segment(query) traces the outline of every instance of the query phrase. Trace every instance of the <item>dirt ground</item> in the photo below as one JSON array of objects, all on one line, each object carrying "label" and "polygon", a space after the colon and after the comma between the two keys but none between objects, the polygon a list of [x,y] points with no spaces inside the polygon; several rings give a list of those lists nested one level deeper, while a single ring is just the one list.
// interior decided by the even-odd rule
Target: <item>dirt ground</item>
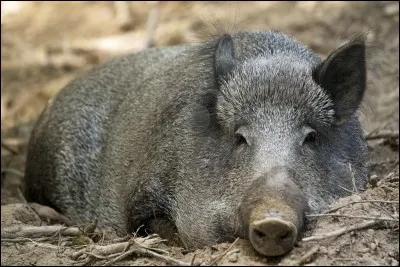
[{"label": "dirt ground", "polygon": [[[266,258],[255,253],[248,241],[239,239],[233,244],[225,243],[192,251],[166,245],[156,237],[152,239],[135,238],[137,247],[144,245],[152,248],[153,256],[148,252],[134,253],[112,264],[119,265],[165,265],[186,263],[196,265],[300,265],[399,265],[399,157],[398,153],[399,105],[399,2],[313,2],[238,2],[230,3],[219,2],[164,2],[159,6],[160,14],[157,29],[152,36],[155,47],[192,42],[205,37],[203,29],[217,18],[223,24],[228,26],[238,22],[234,29],[276,29],[293,35],[324,58],[342,42],[360,32],[366,33],[370,48],[368,52],[368,88],[364,103],[359,114],[369,142],[370,160],[370,181],[366,190],[338,200],[330,208],[330,213],[312,219],[303,239],[284,257]],[[157,6],[154,2],[132,2],[130,6],[132,21],[123,27],[112,3],[96,1],[56,2],[24,2],[17,5],[2,1],[1,50],[1,88],[2,92],[1,127],[1,230],[2,234],[1,251],[1,265],[50,265],[103,264],[116,257],[94,256],[87,253],[75,258],[70,255],[89,244],[99,246],[117,242],[110,233],[100,240],[80,237],[64,237],[60,234],[46,240],[38,237],[22,238],[5,238],[11,226],[17,232],[30,226],[46,225],[24,201],[20,193],[25,162],[26,148],[30,132],[39,113],[48,101],[68,82],[94,65],[117,54],[140,50],[143,46],[149,14],[155,14]],[[363,228],[313,241],[306,238],[328,233],[365,224]],[[118,45],[98,46],[101,38],[121,40]],[[87,241],[78,242],[79,238]]]}]

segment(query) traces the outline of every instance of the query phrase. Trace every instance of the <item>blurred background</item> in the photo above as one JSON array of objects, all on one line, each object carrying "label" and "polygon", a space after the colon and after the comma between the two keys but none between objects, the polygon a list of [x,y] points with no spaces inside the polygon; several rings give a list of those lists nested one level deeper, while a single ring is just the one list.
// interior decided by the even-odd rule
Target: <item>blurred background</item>
[{"label": "blurred background", "polygon": [[[19,200],[14,189],[20,185],[24,170],[26,147],[33,126],[38,116],[48,101],[69,81],[93,66],[115,56],[128,53],[134,53],[147,48],[197,42],[207,37],[215,28],[236,31],[250,29],[276,29],[294,36],[324,57],[343,42],[358,33],[366,33],[367,40],[370,45],[368,68],[368,92],[360,115],[366,134],[377,130],[398,131],[399,95],[399,3],[390,1],[350,2],[331,1],[327,2],[308,1],[274,2],[225,2],[221,1],[207,2],[160,2],[154,1],[132,2],[77,1],[73,2],[37,2],[1,1],[1,128],[2,204]],[[377,161],[398,161],[398,145],[397,150],[389,149],[376,152]]]}]

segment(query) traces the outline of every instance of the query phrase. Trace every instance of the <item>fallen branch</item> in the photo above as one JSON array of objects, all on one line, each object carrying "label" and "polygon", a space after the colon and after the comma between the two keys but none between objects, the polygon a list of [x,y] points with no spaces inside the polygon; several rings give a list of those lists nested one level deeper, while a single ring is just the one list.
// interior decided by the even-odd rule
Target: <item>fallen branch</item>
[{"label": "fallen branch", "polygon": [[169,256],[159,254],[155,252],[148,248],[132,248],[117,257],[111,260],[104,263],[104,266],[108,266],[112,264],[113,264],[119,260],[121,260],[132,254],[141,254],[145,256],[149,256],[169,262],[175,264],[179,266],[190,266],[190,263],[187,263],[173,258]]},{"label": "fallen branch", "polygon": [[209,265],[215,265],[215,263],[219,261],[223,257],[232,249],[237,242],[238,242],[239,238],[235,238],[237,239],[229,246],[230,247],[215,259],[208,264]]},{"label": "fallen branch", "polygon": [[[113,264],[118,261],[123,259],[132,254],[140,254],[153,257],[164,260],[171,263],[182,266],[190,266],[190,264],[156,252],[157,251],[161,253],[168,253],[160,249],[152,248],[142,244],[147,244],[150,246],[164,241],[166,240],[152,238],[157,235],[155,235],[144,238],[135,238],[128,241],[116,244],[112,244],[104,246],[89,246],[79,251],[73,253],[71,256],[72,259],[76,260],[83,255],[87,255],[90,257],[99,259],[104,260],[108,260],[102,264],[105,265],[109,265]],[[85,260],[84,263],[85,263],[89,260]]]},{"label": "fallen branch", "polygon": [[115,254],[117,253],[126,251],[130,244],[129,241],[127,242],[119,243],[115,244],[112,244],[104,246],[96,246],[91,252],[96,254],[99,255],[106,256],[111,254]]},{"label": "fallen branch", "polygon": [[89,246],[71,254],[71,258],[75,260],[76,260],[81,256],[85,254],[91,256],[98,258],[107,259],[108,259],[113,255],[118,255],[126,251],[129,246],[129,242],[122,242],[124,243],[112,244],[104,246]]},{"label": "fallen branch", "polygon": [[380,223],[380,221],[374,220],[370,220],[362,223],[356,224],[338,229],[338,230],[327,233],[304,238],[300,241],[305,242],[319,240],[320,240],[332,237],[336,237],[351,231],[363,229],[369,227],[376,225]]},{"label": "fallen branch", "polygon": [[59,232],[63,236],[78,236],[82,234],[82,232],[79,228],[75,227],[68,227],[57,225],[52,225],[48,226],[19,226],[5,227],[1,229],[1,239],[24,238],[33,238],[38,237],[51,236]]},{"label": "fallen branch", "polygon": [[387,218],[380,217],[362,216],[356,216],[340,214],[308,214],[307,217],[342,217],[351,218],[368,219],[373,219],[379,221],[392,221],[399,222],[399,219]]},{"label": "fallen branch", "polygon": [[299,266],[305,263],[315,255],[319,250],[319,246],[318,245],[311,248],[311,249],[302,256],[295,260],[289,262],[288,265]]},{"label": "fallen branch", "polygon": [[[76,260],[82,255],[86,254],[93,256],[92,254],[94,254],[98,256],[103,257],[124,252],[129,246],[129,242],[122,242],[124,243],[112,244],[104,246],[95,246],[87,247],[76,252],[72,253],[71,258],[75,260]],[[90,249],[90,254],[89,254],[88,253]]]}]

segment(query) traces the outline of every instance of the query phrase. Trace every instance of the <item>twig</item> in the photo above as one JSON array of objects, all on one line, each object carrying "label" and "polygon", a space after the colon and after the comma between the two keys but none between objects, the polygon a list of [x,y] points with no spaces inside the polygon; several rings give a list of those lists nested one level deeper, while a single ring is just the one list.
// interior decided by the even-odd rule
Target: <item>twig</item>
[{"label": "twig", "polygon": [[57,243],[58,249],[58,253],[60,253],[60,248],[62,240],[62,238],[60,237],[62,237],[60,232],[58,232],[58,238],[59,236],[58,241],[58,245]]},{"label": "twig", "polygon": [[5,168],[1,170],[1,174],[7,173],[11,173],[16,175],[20,177],[24,177],[24,173],[21,172],[15,169],[11,168]]},{"label": "twig", "polygon": [[376,225],[380,223],[380,221],[374,220],[370,220],[365,222],[357,224],[356,224],[341,228],[335,231],[329,232],[324,234],[316,235],[309,237],[304,238],[300,241],[305,242],[319,240],[320,240],[331,237],[336,237],[348,232],[349,232],[362,229]]},{"label": "twig", "polygon": [[127,251],[124,251],[122,252],[111,254],[105,258],[110,259],[111,259],[119,256],[126,252]]},{"label": "twig", "polygon": [[85,246],[86,247],[78,251],[74,252],[71,254],[71,258],[74,260],[77,260],[80,256],[84,254],[86,249],[88,248]]},{"label": "twig", "polygon": [[159,254],[148,249],[142,248],[138,248],[137,251],[142,254],[150,256],[170,262],[176,264],[180,266],[190,266],[190,263],[187,263],[173,258],[168,256]]},{"label": "twig", "polygon": [[182,239],[178,233],[175,233],[175,234],[179,239],[182,243],[186,251],[187,250],[188,250],[189,247],[188,246],[184,240]]},{"label": "twig", "polygon": [[346,188],[338,184],[339,187],[348,192],[352,194],[355,193],[353,191]]},{"label": "twig", "polygon": [[[85,254],[99,259],[109,259],[112,257],[118,256],[124,253],[129,246],[129,242],[124,242],[122,243],[114,244],[103,246],[88,246],[78,251],[71,254],[71,259],[76,260],[81,256]],[[82,263],[82,264],[86,264],[86,260]]]},{"label": "twig", "polygon": [[146,244],[150,246],[164,241],[166,240],[161,239],[154,239],[154,237],[158,237],[158,235],[153,235],[148,237],[142,238],[132,239],[128,241],[120,243],[107,245],[103,246],[91,246],[81,250],[73,253],[71,256],[74,260],[78,259],[81,255],[86,254],[93,256],[95,255],[96,258],[107,259],[113,259],[105,264],[110,264],[123,258],[136,251],[133,251],[128,253],[127,249],[132,245],[133,245],[137,251],[137,248],[141,249],[157,251],[161,253],[168,253],[160,249],[153,248],[144,246],[143,244]]},{"label": "twig", "polygon": [[1,239],[6,238],[12,239],[13,238],[32,238],[40,236],[52,236],[60,231],[62,236],[78,236],[83,233],[76,227],[67,227],[59,225],[51,225],[49,226],[18,226],[6,227],[2,228]]},{"label": "twig", "polygon": [[350,202],[335,208],[331,209],[324,213],[322,214],[325,214],[333,212],[338,210],[349,205],[355,204],[358,203],[384,203],[399,204],[399,201],[394,201],[376,200],[365,200],[361,201],[356,201]]},{"label": "twig", "polygon": [[[393,172],[391,172],[382,179],[377,182],[377,186],[382,186],[385,181],[390,178],[394,175],[395,175],[395,172],[391,171]],[[396,166],[395,169],[399,167],[397,166]],[[397,176],[398,178],[398,175]]]},{"label": "twig", "polygon": [[209,265],[213,265],[217,262],[229,252],[237,242],[238,242],[239,238],[235,238],[237,239],[229,246],[230,247],[219,256],[208,264]]},{"label": "twig", "polygon": [[368,219],[372,219],[380,221],[392,221],[399,222],[399,219],[385,218],[380,217],[362,216],[357,216],[338,214],[308,214],[307,217],[342,217],[351,218]]},{"label": "twig", "polygon": [[[162,253],[166,253],[168,252],[158,249],[144,246],[143,244],[153,245],[165,241],[161,239],[154,241],[154,237],[158,237],[158,235],[155,235],[143,238],[132,239],[126,242],[115,244],[108,245],[104,246],[93,246],[87,247],[83,249],[72,254],[71,257],[76,261],[81,255],[85,254],[90,257],[108,261],[101,263],[104,265],[110,265],[134,253],[150,256],[157,258],[176,264],[176,265],[189,266],[190,264],[170,257],[165,255],[162,255],[154,251],[158,251]],[[88,260],[86,260],[81,263],[84,264],[88,262]],[[129,246],[131,248],[128,250]]]},{"label": "twig", "polygon": [[84,261],[79,262],[78,266],[88,266],[90,262],[92,262],[94,258],[93,257],[89,257],[83,260]]},{"label": "twig", "polygon": [[117,243],[129,241],[129,239],[133,238],[129,235],[126,235],[126,236],[119,238],[117,238],[111,241],[114,243]]},{"label": "twig", "polygon": [[141,254],[148,256],[150,256],[170,262],[180,266],[190,266],[190,264],[173,258],[168,256],[159,254],[153,251],[149,248],[145,247],[134,241],[133,247],[129,250],[125,252],[124,252],[113,259],[108,261],[103,264],[105,265],[109,265],[113,264],[118,261],[134,253]]},{"label": "twig", "polygon": [[230,251],[226,253],[226,256],[236,253],[239,253],[240,251],[240,249],[234,249],[230,250]]},{"label": "twig", "polygon": [[367,140],[383,139],[398,138],[399,138],[399,132],[397,131],[391,131],[385,130],[387,131],[382,131],[376,134],[372,132],[366,135],[365,138]]},{"label": "twig", "polygon": [[167,241],[166,239],[162,239],[156,234],[154,234],[143,238],[140,237],[133,240],[138,246],[146,248],[159,252],[163,253],[167,253],[166,251],[159,249],[154,248],[151,246]]},{"label": "twig", "polygon": [[120,260],[121,260],[132,254],[136,252],[136,249],[133,249],[129,250],[125,252],[124,252],[113,259],[108,261],[103,264],[105,266],[109,266]]},{"label": "twig", "polygon": [[160,15],[161,5],[163,4],[162,1],[157,1],[154,7],[152,7],[148,16],[146,27],[146,31],[145,35],[146,35],[144,42],[145,42],[144,47],[147,48],[153,46],[154,38]]},{"label": "twig", "polygon": [[18,155],[18,152],[1,141],[1,147],[2,147],[13,154],[14,155]]},{"label": "twig", "polygon": [[190,265],[193,266],[194,264],[195,259],[197,255],[198,254],[194,254],[191,261]]},{"label": "twig", "polygon": [[391,218],[396,219],[396,217],[390,212],[386,209],[382,207],[375,203],[371,203],[371,205],[372,205],[379,209],[385,213],[387,213],[385,214],[391,217]]},{"label": "twig", "polygon": [[355,178],[354,174],[352,170],[351,163],[349,163],[349,169],[351,177],[351,178],[353,185],[353,191],[354,189],[357,194],[359,193],[359,191],[356,185]]},{"label": "twig", "polygon": [[290,264],[291,265],[295,266],[299,266],[305,263],[315,254],[319,251],[319,245],[317,245],[313,247],[307,252],[302,256],[300,257],[296,260],[291,261]]},{"label": "twig", "polygon": [[97,255],[106,256],[108,255],[126,251],[130,244],[129,242],[122,242],[124,243],[112,244],[104,246],[95,246],[94,248],[91,252],[96,254]]}]

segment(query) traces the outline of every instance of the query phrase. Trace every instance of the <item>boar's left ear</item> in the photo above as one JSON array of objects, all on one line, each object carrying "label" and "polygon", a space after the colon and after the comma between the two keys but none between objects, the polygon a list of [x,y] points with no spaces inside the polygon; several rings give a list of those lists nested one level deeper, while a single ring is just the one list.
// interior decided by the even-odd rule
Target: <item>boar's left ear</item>
[{"label": "boar's left ear", "polygon": [[365,43],[363,38],[359,38],[342,46],[328,56],[328,58],[317,67],[313,72],[313,78],[331,97],[334,103],[335,117],[335,124],[340,125],[344,123],[355,113],[361,102],[366,88],[366,70],[365,47]]},{"label": "boar's left ear", "polygon": [[234,47],[232,38],[229,34],[225,34],[219,38],[216,47],[214,58],[214,63],[215,77],[219,87],[223,81],[226,80],[227,76],[231,73],[235,66],[236,65],[234,51]]}]

